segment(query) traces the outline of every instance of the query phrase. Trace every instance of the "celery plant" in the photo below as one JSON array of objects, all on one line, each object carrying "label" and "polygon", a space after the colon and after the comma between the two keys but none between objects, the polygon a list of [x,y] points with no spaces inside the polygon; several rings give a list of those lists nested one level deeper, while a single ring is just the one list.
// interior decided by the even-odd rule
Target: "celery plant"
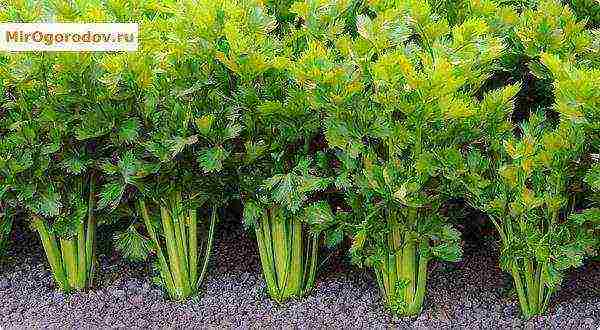
[{"label": "celery plant", "polygon": [[329,184],[327,179],[318,177],[309,173],[309,162],[301,161],[299,165],[287,174],[277,174],[265,180],[264,186],[259,188],[254,200],[246,200],[244,207],[244,223],[255,230],[262,267],[269,294],[275,301],[280,302],[290,297],[304,295],[313,287],[315,279],[321,238],[321,233],[326,231],[334,221],[334,216],[328,204],[324,202],[306,203],[309,194],[325,189]]},{"label": "celery plant", "polygon": [[[280,302],[292,296],[302,296],[313,287],[322,235],[333,221],[333,215],[327,203],[317,201],[325,198],[323,192],[328,188],[330,180],[325,178],[328,159],[320,132],[322,116],[311,107],[310,96],[292,76],[289,58],[306,47],[301,40],[294,40],[297,35],[293,32],[295,23],[289,2],[274,4],[269,9],[259,1],[232,1],[229,7],[224,6],[226,21],[223,37],[223,44],[216,56],[233,74],[237,83],[237,88],[231,99],[240,110],[243,129],[241,137],[243,146],[238,158],[239,163],[240,195],[243,204],[245,224],[255,231],[268,292],[273,299]],[[273,10],[278,16],[269,15],[268,10]]]},{"label": "celery plant", "polygon": [[[351,213],[339,215],[341,226],[349,230],[353,237],[352,255],[355,262],[373,267],[386,305],[399,315],[414,315],[421,312],[425,295],[428,263],[435,258],[456,262],[461,257],[460,234],[443,218],[440,209],[446,200],[457,193],[450,183],[453,175],[450,166],[461,161],[463,149],[478,139],[484,129],[496,129],[485,125],[486,113],[494,110],[488,96],[482,102],[475,98],[478,90],[492,70],[491,62],[499,57],[503,47],[500,39],[493,36],[493,29],[482,19],[469,17],[457,23],[451,28],[445,16],[433,15],[429,3],[421,1],[377,2],[356,6],[340,1],[332,1],[330,6],[315,6],[309,1],[295,4],[294,9],[305,23],[306,50],[290,65],[295,76],[311,97],[310,104],[327,114],[325,132],[328,144],[338,155],[336,186],[346,195],[346,206],[352,209]],[[511,88],[500,92],[512,96],[516,90]],[[355,26],[343,26],[352,21]]]},{"label": "celery plant", "polygon": [[[59,288],[64,291],[87,288],[93,278],[94,266],[94,253],[96,220],[95,209],[94,171],[90,168],[92,155],[84,152],[89,146],[88,142],[67,139],[54,129],[47,131],[44,123],[47,119],[31,116],[30,108],[13,108],[11,119],[18,125],[9,129],[4,141],[12,146],[12,150],[3,150],[2,155],[4,161],[0,168],[4,179],[3,186],[9,196],[16,205],[27,210],[32,222],[33,228],[38,231],[51,267]],[[65,124],[77,126],[78,119],[74,119]],[[63,173],[59,177],[56,173]]]},{"label": "celery plant", "polygon": [[[74,289],[82,289],[90,285],[94,269],[94,252],[96,220],[95,211],[95,182],[94,159],[100,152],[96,153],[95,145],[103,140],[99,136],[87,137],[89,125],[99,124],[94,119],[97,108],[90,108],[89,112],[80,112],[67,108],[54,108],[49,94],[44,93],[44,79],[34,82],[33,87],[25,87],[14,81],[14,90],[8,93],[18,101],[9,103],[9,125],[3,140],[11,148],[2,150],[3,161],[0,167],[4,180],[3,187],[16,205],[27,210],[34,228],[38,231],[54,275],[60,289],[66,291]],[[40,90],[44,96],[31,103],[39,95],[36,89]],[[44,104],[44,109],[37,109],[37,104]],[[105,124],[114,125],[111,120]]]},{"label": "celery plant", "polygon": [[[510,55],[504,58],[505,70],[514,70],[514,63],[506,62],[511,56],[527,66],[526,71],[542,93],[539,98],[531,88],[522,91],[522,97],[527,97],[529,101],[519,100],[520,106],[545,110],[550,119],[543,121],[544,115],[536,114],[525,123],[517,138],[510,129],[486,132],[485,154],[489,161],[474,155],[468,163],[475,168],[469,180],[470,202],[487,212],[497,228],[503,245],[501,264],[506,271],[512,274],[523,314],[526,318],[544,313],[548,306],[550,297],[558,288],[563,271],[567,268],[579,266],[585,256],[589,254],[594,228],[600,220],[596,209],[580,210],[584,204],[575,190],[582,190],[583,186],[592,187],[589,173],[584,183],[583,174],[593,161],[593,153],[597,151],[598,123],[598,77],[597,72],[599,48],[593,31],[587,30],[585,20],[577,20],[571,8],[555,0],[532,1],[514,20],[516,24],[502,30],[510,44]],[[503,115],[489,118],[499,126],[508,125],[508,121],[502,122]],[[510,116],[512,108],[504,106]]]},{"label": "celery plant", "polygon": [[[595,233],[596,241],[600,242],[600,119],[600,61],[575,61],[571,59],[561,59],[557,56],[548,54],[541,54],[542,61],[552,75],[554,81],[553,85],[555,89],[555,109],[563,121],[569,123],[585,137],[585,141],[582,145],[582,156],[576,161],[578,187],[583,188],[584,196],[585,201],[580,201],[577,209],[584,208],[577,213],[572,215],[572,219],[577,222],[579,226],[585,226]],[[594,46],[589,48],[596,56],[600,55],[600,43],[596,42]]]},{"label": "celery plant", "polygon": [[[599,95],[598,90],[600,77],[593,61],[582,61],[575,56],[555,55],[540,53],[539,60],[540,66],[537,71],[553,81],[555,99],[552,109],[559,117],[558,122],[547,119],[545,115],[538,113],[531,116],[517,131],[517,136],[510,130],[488,132],[484,151],[472,153],[467,162],[470,174],[464,176],[470,201],[474,205],[487,213],[499,232],[502,244],[501,267],[512,275],[523,315],[527,318],[544,313],[547,309],[552,294],[558,289],[565,269],[581,265],[585,257],[593,253],[594,231],[600,221],[598,210],[593,208],[581,211],[582,204],[576,192],[586,185],[593,190],[595,185],[593,153],[597,151]],[[501,124],[503,116],[497,116],[497,125]],[[511,107],[505,107],[506,112],[510,113]],[[581,173],[587,170],[588,174],[584,177]],[[594,52],[593,47],[585,52]]]},{"label": "celery plant", "polygon": [[493,201],[482,197],[480,188],[470,188],[477,193],[471,199],[480,201],[479,206],[489,213],[500,234],[503,247],[501,265],[513,275],[523,314],[527,318],[545,312],[551,295],[558,287],[564,269],[579,266],[585,256],[590,253],[594,228],[600,220],[597,209],[580,210],[583,204],[575,190],[581,190],[583,186],[593,187],[591,169],[585,180],[582,173],[593,164],[593,154],[598,152],[598,82],[598,56],[600,48],[593,31],[586,30],[586,20],[578,21],[570,8],[557,1],[546,0],[538,2],[520,15],[511,38],[515,42],[513,52],[522,55],[536,79],[554,89],[553,93],[547,93],[544,104],[532,103],[533,107],[539,107],[559,120],[542,122],[539,114],[531,118],[524,128],[520,138],[514,138],[510,132],[508,137],[499,135],[487,138],[493,144],[505,143],[502,148],[489,147],[487,153],[491,155],[492,178],[485,179],[475,176],[481,187],[491,185],[488,189],[495,191]]},{"label": "celery plant", "polygon": [[[486,132],[485,160],[475,152],[469,160],[471,173],[467,178],[471,203],[488,213],[499,233],[502,245],[501,266],[512,275],[523,315],[527,318],[544,313],[547,309],[551,296],[558,288],[565,269],[579,266],[592,251],[594,227],[600,220],[596,209],[581,210],[582,202],[575,191],[584,185],[582,172],[591,165],[592,153],[597,152],[598,120],[598,76],[597,71],[598,45],[594,40],[594,34],[585,28],[585,21],[578,21],[570,8],[557,1],[545,0],[537,2],[520,15],[509,38],[512,42],[512,53],[522,57],[532,74],[555,93],[546,93],[543,103],[532,103],[531,108],[539,107],[558,120],[547,120],[544,115],[536,114],[526,121],[516,138],[511,130]],[[496,116],[498,126],[503,116]],[[590,182],[589,174],[585,181]]]},{"label": "celery plant", "polygon": [[555,128],[540,114],[534,114],[521,126],[522,136],[506,138],[499,153],[485,157],[474,151],[468,161],[472,173],[467,177],[471,203],[489,214],[500,235],[502,245],[500,265],[512,275],[523,315],[527,318],[546,312],[551,296],[558,288],[566,268],[580,266],[584,258],[590,253],[593,240],[591,233],[584,225],[589,219],[569,216],[575,206],[568,190],[574,182],[573,169],[577,158],[581,155],[584,135],[572,126],[565,124]]},{"label": "celery plant", "polygon": [[[233,169],[230,161],[240,129],[238,110],[230,100],[232,91],[236,86],[225,65],[217,61],[219,47],[224,47],[222,40],[225,28],[219,16],[228,3],[178,1],[169,3],[165,6],[130,12],[128,19],[140,20],[140,48],[137,53],[108,55],[101,64],[107,72],[101,79],[106,88],[118,94],[127,110],[131,139],[118,145],[116,152],[103,162],[102,169],[108,180],[100,192],[100,207],[112,210],[119,208],[127,211],[133,221],[125,233],[117,235],[117,245],[125,255],[143,257],[149,249],[156,252],[160,281],[172,299],[182,300],[197,294],[205,277],[212,248],[218,209],[227,203],[233,192]],[[206,210],[210,211],[206,222],[202,217]]]},{"label": "celery plant", "polygon": [[[122,120],[123,110],[99,83],[98,77],[103,73],[99,64],[102,54],[80,53],[16,53],[4,55],[4,64],[0,70],[3,115],[0,137],[0,171],[2,178],[2,191],[12,204],[26,211],[26,217],[31,219],[32,227],[38,232],[59,289],[64,291],[79,290],[90,286],[93,278],[95,258],[95,231],[99,221],[96,210],[96,185],[102,180],[97,171],[98,161],[110,154],[113,141],[119,141],[127,129]],[[93,20],[99,18],[90,14],[98,12],[91,6],[73,3],[58,7],[33,1],[11,3],[0,8],[0,20],[13,22],[46,21],[50,18],[54,21]]]},{"label": "celery plant", "polygon": [[[172,300],[184,300],[198,293],[206,276],[214,241],[214,234],[218,216],[218,206],[227,199],[219,182],[211,183],[205,175],[197,172],[178,171],[176,167],[188,167],[181,161],[168,164],[152,163],[153,157],[146,160],[133,158],[135,154],[128,152],[115,165],[105,164],[103,167],[109,180],[100,194],[100,206],[104,208],[118,208],[119,212],[115,212],[116,217],[120,213],[131,222],[127,232],[116,236],[116,242],[121,252],[132,259],[145,260],[150,252],[156,253],[156,264],[159,274],[160,282]],[[209,215],[204,220],[202,209],[211,203]],[[204,194],[213,191],[212,196]],[[189,156],[181,153],[180,157]],[[172,180],[180,177],[180,181]]]},{"label": "celery plant", "polygon": [[[174,193],[159,206],[161,230],[155,229],[151,219],[149,209],[143,200],[138,200],[138,208],[149,235],[155,247],[158,260],[158,267],[163,282],[170,297],[177,300],[184,299],[199,291],[200,285],[205,278],[213,245],[214,231],[217,219],[216,207],[212,207],[209,223],[206,230],[198,232],[199,224],[197,211],[192,208],[185,208],[180,193]],[[165,247],[162,246],[160,236],[164,237]],[[202,246],[197,245],[200,239]]]}]

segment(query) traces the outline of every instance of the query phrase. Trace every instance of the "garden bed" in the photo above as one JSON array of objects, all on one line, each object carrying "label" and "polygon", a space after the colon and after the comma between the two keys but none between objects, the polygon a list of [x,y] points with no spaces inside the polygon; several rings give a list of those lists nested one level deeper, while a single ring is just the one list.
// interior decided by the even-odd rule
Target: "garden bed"
[{"label": "garden bed", "polygon": [[600,324],[600,262],[589,261],[584,267],[571,271],[552,302],[548,315],[525,321],[520,318],[518,303],[512,290],[510,277],[498,268],[496,244],[477,242],[485,248],[476,248],[475,242],[467,242],[464,261],[455,265],[435,263],[431,266],[431,279],[428,284],[428,292],[423,313],[417,318],[394,318],[386,311],[371,273],[351,267],[343,256],[335,254],[317,278],[316,288],[303,300],[293,300],[279,306],[269,298],[262,278],[256,244],[248,234],[233,224],[225,224],[217,230],[215,253],[203,295],[183,303],[171,302],[158,287],[150,283],[147,266],[127,263],[115,256],[107,255],[111,250],[100,251],[100,269],[95,287],[87,292],[66,295],[56,292],[39,240],[30,232],[17,229],[14,243],[9,247],[7,260],[2,266],[0,273],[0,326],[5,327],[161,327],[193,326],[210,327],[353,327],[370,328],[397,327],[438,328],[442,327],[499,328],[517,327],[597,329]]}]

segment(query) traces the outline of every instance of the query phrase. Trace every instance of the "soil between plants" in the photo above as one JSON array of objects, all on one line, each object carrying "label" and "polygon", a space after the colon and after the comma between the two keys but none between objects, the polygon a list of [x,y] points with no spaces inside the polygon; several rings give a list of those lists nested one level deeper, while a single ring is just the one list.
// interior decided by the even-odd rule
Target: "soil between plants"
[{"label": "soil between plants", "polygon": [[380,300],[378,289],[370,272],[352,267],[340,252],[334,253],[319,273],[316,288],[306,297],[278,305],[268,298],[261,274],[257,250],[252,237],[237,225],[223,224],[218,231],[210,272],[201,296],[185,302],[170,302],[156,285],[152,284],[149,267],[145,264],[132,264],[122,260],[107,249],[99,254],[100,268],[95,288],[83,293],[65,294],[55,292],[48,265],[37,237],[30,232],[15,232],[4,262],[0,268],[0,328],[42,327],[118,327],[129,328],[166,327],[216,327],[237,328],[258,327],[413,328],[563,328],[600,329],[600,261],[590,261],[583,267],[568,273],[561,289],[553,298],[548,315],[525,321],[520,319],[517,301],[512,290],[510,277],[502,272],[497,265],[497,249],[493,242],[477,246],[466,244],[464,261],[457,264],[434,263],[430,268],[427,298],[423,312],[419,317],[399,318],[390,316]]}]

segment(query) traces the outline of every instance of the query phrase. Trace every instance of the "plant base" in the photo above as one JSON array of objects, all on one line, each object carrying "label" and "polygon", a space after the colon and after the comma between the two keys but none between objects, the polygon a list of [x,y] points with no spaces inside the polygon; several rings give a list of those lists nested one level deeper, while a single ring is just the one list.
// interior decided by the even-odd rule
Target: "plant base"
[{"label": "plant base", "polygon": [[380,263],[376,264],[374,268],[379,287],[385,300],[387,306],[395,313],[402,316],[408,316],[417,315],[421,312],[425,294],[427,275],[427,268],[429,259],[421,254],[414,239],[409,232],[402,233],[396,226],[389,235],[388,240],[388,251],[393,251],[382,257]]},{"label": "plant base", "polygon": [[48,227],[44,221],[38,217],[34,217],[33,226],[38,232],[54,278],[58,286],[60,291],[69,292],[84,289],[90,287],[94,272],[95,257],[94,240],[95,226],[85,226],[82,223],[75,238],[66,238],[58,237],[54,234],[50,232]]},{"label": "plant base", "polygon": [[547,310],[550,298],[553,292],[551,288],[547,287],[544,280],[546,269],[545,265],[536,262],[526,258],[521,262],[514,261],[511,266],[511,272],[517,293],[523,316],[527,319],[539,315],[544,314]]},{"label": "plant base", "polygon": [[[376,277],[387,306],[397,315],[406,316],[418,315],[421,311],[425,292],[425,285],[427,274],[427,261],[422,257],[415,268],[413,261],[416,259],[416,255],[410,256],[396,254],[396,255],[389,254],[387,260],[382,262],[382,265],[375,268]],[[410,262],[412,266],[407,266]]]},{"label": "plant base", "polygon": [[277,302],[281,302],[290,297],[305,295],[314,285],[318,250],[318,236],[307,237],[305,233],[300,220],[293,217],[287,217],[277,208],[268,210],[261,221],[255,228],[262,267],[270,296]]},{"label": "plant base", "polygon": [[67,292],[84,289],[91,286],[95,269],[96,260],[95,255],[95,244],[96,222],[94,211],[94,181],[92,177],[90,180],[87,216],[87,221],[80,223],[74,236],[72,237],[57,237],[49,228],[45,221],[37,216],[33,215],[33,226],[38,232],[55,280],[58,286],[60,291]]},{"label": "plant base", "polygon": [[[199,236],[196,209],[185,209],[181,200],[181,194],[174,192],[168,204],[160,206],[160,221],[164,238],[164,245],[161,241],[150,220],[148,208],[143,200],[139,202],[139,208],[145,223],[146,228],[156,248],[161,278],[171,299],[176,300],[184,300],[197,293],[201,284],[205,278],[212,249],[215,226],[217,218],[217,210],[213,207],[206,233],[201,231],[201,238],[204,238],[202,255],[199,251],[198,242]],[[201,263],[200,273],[197,271]]]}]

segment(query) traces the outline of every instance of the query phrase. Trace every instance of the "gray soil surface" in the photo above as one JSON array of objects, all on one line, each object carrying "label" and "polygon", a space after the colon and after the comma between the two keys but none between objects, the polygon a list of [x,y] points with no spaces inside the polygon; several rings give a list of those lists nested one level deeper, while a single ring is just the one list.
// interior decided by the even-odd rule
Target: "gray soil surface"
[{"label": "gray soil surface", "polygon": [[565,328],[600,329],[600,261],[589,262],[582,268],[569,273],[560,291],[554,296],[548,315],[524,322],[519,317],[518,305],[510,284],[510,278],[498,268],[494,243],[484,248],[466,247],[464,261],[453,265],[433,264],[430,269],[427,298],[423,313],[418,318],[392,318],[380,301],[378,290],[370,272],[352,268],[339,253],[334,255],[320,272],[316,288],[306,297],[278,305],[269,299],[262,278],[255,244],[251,236],[241,229],[233,229],[222,226],[218,232],[214,257],[211,262],[211,271],[202,296],[185,302],[169,302],[160,289],[153,285],[146,265],[126,263],[114,255],[100,255],[100,269],[95,288],[87,292],[68,295],[55,292],[51,276],[38,239],[29,232],[17,232],[0,271],[0,327],[139,327],[280,327],[425,328]]}]

